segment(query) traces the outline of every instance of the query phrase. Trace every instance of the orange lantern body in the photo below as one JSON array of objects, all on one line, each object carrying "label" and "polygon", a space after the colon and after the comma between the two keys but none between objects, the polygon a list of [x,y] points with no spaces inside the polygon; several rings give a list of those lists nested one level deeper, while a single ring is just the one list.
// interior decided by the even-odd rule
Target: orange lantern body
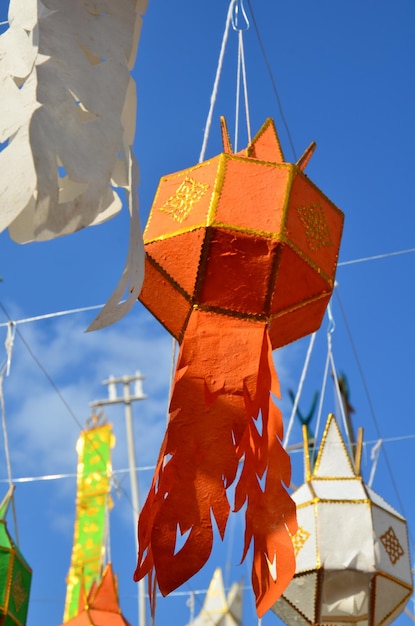
[{"label": "orange lantern body", "polygon": [[146,279],[139,299],[180,342],[193,308],[268,323],[273,349],[287,344],[318,329],[332,293],[343,223],[343,214],[310,180],[303,172],[307,159],[296,165],[284,161],[273,120],[269,119],[247,149],[235,155],[231,153],[224,129],[225,153],[186,170],[163,177],[160,182],[144,235],[146,254]]},{"label": "orange lantern body", "polygon": [[123,617],[119,606],[117,581],[112,569],[110,562],[105,568],[101,579],[98,583],[94,582],[86,596],[81,593],[79,600],[79,610],[77,615],[64,622],[61,626],[131,626],[129,622]]},{"label": "orange lantern body", "polygon": [[[153,481],[139,520],[139,552],[135,580],[149,574],[150,597],[154,593],[153,582],[157,582],[164,596],[186,581],[203,566],[211,553],[213,536],[212,517],[223,537],[230,510],[226,489],[236,481],[234,511],[246,506],[245,556],[252,539],[254,544],[252,578],[258,614],[263,615],[282,593],[296,571],[291,535],[296,532],[295,506],[285,489],[290,483],[290,461],[281,443],[283,432],[282,416],[271,395],[279,395],[278,381],[273,367],[272,350],[318,329],[332,292],[343,224],[343,214],[302,172],[312,152],[311,147],[296,164],[285,163],[273,121],[268,119],[246,150],[233,155],[224,119],[222,123],[224,153],[198,165],[161,179],[145,231],[146,275],[140,300],[181,344],[170,404],[170,418]],[[179,549],[177,538],[188,533],[184,546]]]}]

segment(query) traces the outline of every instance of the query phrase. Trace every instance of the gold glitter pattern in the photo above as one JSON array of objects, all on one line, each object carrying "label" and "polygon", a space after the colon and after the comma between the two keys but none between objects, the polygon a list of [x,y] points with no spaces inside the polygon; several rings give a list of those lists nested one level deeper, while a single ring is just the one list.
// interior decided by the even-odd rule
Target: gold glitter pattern
[{"label": "gold glitter pattern", "polygon": [[11,595],[13,599],[17,614],[22,607],[22,606],[27,599],[28,593],[23,584],[22,575],[21,571],[18,571],[14,577],[12,581],[11,588]]},{"label": "gold glitter pattern", "polygon": [[181,223],[187,218],[193,207],[205,195],[210,185],[206,183],[200,183],[189,177],[186,177],[181,183],[177,189],[175,194],[169,198],[165,204],[159,209],[162,211],[171,215],[172,218],[178,222]]},{"label": "gold glitter pattern", "polygon": [[400,557],[404,555],[404,551],[392,527],[389,528],[384,534],[379,537],[393,565],[398,561]]},{"label": "gold glitter pattern", "polygon": [[292,541],[295,555],[296,557],[310,536],[310,533],[300,526],[299,526],[297,531],[296,534],[292,536]]},{"label": "gold glitter pattern", "polygon": [[300,207],[297,208],[297,212],[305,230],[306,239],[311,250],[314,251],[318,250],[323,247],[333,246],[329,229],[323,207],[318,203],[308,206]]}]

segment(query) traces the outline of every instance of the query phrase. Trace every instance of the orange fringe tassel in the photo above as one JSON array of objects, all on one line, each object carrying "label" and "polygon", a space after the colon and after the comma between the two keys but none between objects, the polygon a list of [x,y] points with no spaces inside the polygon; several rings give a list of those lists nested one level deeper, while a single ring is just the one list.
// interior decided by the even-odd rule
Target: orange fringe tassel
[{"label": "orange fringe tassel", "polygon": [[[282,416],[271,395],[279,396],[279,383],[273,366],[271,346],[266,325],[195,310],[191,314],[180,351],[170,405],[170,418],[150,490],[139,519],[138,529],[139,547],[138,562],[134,577],[136,581],[148,574],[150,598],[153,609],[155,600],[154,587],[156,581],[162,594],[166,595],[185,582],[202,568],[211,554],[213,541],[212,514],[223,539],[231,507],[225,490],[235,481],[240,463],[242,467],[235,489],[234,511],[239,511],[246,503],[246,524],[243,560],[252,541],[254,549],[252,580],[258,615],[262,616],[276,601],[290,581],[295,571],[295,559],[291,537],[297,530],[295,505],[284,487],[289,485],[291,473],[290,460],[281,443],[283,432]],[[176,539],[178,531],[182,535],[189,533],[183,547],[176,552]]]}]

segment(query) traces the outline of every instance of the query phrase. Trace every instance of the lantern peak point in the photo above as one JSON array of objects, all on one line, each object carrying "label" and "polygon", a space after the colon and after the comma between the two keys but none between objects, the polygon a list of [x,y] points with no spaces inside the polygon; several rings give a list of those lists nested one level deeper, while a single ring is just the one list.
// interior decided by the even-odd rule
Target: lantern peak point
[{"label": "lantern peak point", "polygon": [[311,474],[311,479],[320,478],[360,478],[359,473],[356,469],[348,451],[342,434],[334,414],[330,413],[328,417],[315,465]]},{"label": "lantern peak point", "polygon": [[[262,126],[246,148],[236,153],[239,156],[251,158],[278,164],[286,162],[282,149],[275,123],[272,118],[267,118]],[[223,149],[225,154],[235,155],[233,148],[225,116],[221,116],[220,120]],[[314,140],[306,149],[302,155],[295,163],[296,167],[302,171],[304,171],[316,148],[317,144]]]}]

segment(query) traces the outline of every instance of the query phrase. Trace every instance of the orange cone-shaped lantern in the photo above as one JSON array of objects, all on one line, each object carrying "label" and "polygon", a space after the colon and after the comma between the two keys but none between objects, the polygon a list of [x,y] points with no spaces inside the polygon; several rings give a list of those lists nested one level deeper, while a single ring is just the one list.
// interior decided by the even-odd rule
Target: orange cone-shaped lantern
[{"label": "orange cone-shaped lantern", "polygon": [[[272,350],[318,329],[332,293],[344,216],[302,172],[312,152],[312,146],[296,164],[285,163],[273,121],[268,119],[246,150],[233,155],[224,119],[222,125],[224,153],[187,170],[162,177],[144,234],[146,253],[146,276],[140,300],[181,343],[170,406],[170,418],[153,481],[139,520],[139,552],[135,580],[149,574],[150,591],[155,579],[164,596],[186,581],[202,567],[211,553],[214,518],[222,538],[231,508],[225,490],[236,480],[234,510],[247,506],[244,557],[252,540],[254,544],[252,580],[258,614],[262,616],[281,594],[295,572],[295,561],[291,537],[296,531],[295,506],[285,488],[290,482],[290,461],[282,446],[282,417],[270,394],[279,395],[278,382],[272,359]],[[178,549],[177,538],[188,534],[182,548]]]},{"label": "orange cone-shaped lantern", "polygon": [[119,605],[116,580],[110,563],[105,569],[100,582],[93,584],[85,599],[81,593],[79,604],[79,611],[77,615],[65,622],[62,626],[132,626],[122,615]]}]

